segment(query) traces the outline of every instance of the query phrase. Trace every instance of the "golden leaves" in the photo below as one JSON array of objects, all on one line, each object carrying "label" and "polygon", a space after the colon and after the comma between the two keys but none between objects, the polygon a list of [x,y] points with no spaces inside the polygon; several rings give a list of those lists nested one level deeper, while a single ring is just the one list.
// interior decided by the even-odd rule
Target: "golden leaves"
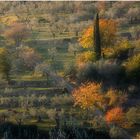
[{"label": "golden leaves", "polygon": [[6,25],[10,25],[17,22],[18,21],[18,17],[16,16],[11,16],[13,15],[9,16],[1,16],[0,18],[0,22]]},{"label": "golden leaves", "polygon": [[98,103],[102,101],[102,94],[100,92],[101,88],[101,84],[93,83],[88,83],[86,84],[85,84],[81,86],[77,89],[76,88],[73,92],[73,96],[75,103],[75,105],[79,105],[80,107],[84,109],[88,108],[92,108],[95,105],[96,106],[100,104]]},{"label": "golden leaves", "polygon": [[[100,29],[101,41],[102,46],[108,47],[112,45],[112,43],[114,43],[116,36],[117,28],[117,24],[115,20],[109,19],[110,20],[106,19],[100,19],[99,22]],[[93,33],[94,35],[94,31],[93,26],[89,26],[84,32],[83,36],[79,39],[79,43],[81,44],[83,48],[89,48],[94,46],[94,41],[93,43],[94,38]]]}]

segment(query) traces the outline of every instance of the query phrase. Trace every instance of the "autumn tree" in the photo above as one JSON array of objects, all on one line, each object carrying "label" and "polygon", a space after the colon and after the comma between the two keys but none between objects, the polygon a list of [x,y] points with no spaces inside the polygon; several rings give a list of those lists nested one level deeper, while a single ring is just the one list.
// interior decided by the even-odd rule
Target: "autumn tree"
[{"label": "autumn tree", "polygon": [[108,110],[105,116],[106,122],[109,124],[113,123],[121,125],[123,124],[125,116],[125,114],[122,109],[123,108],[118,107],[114,107],[116,108],[112,108],[111,110]]},{"label": "autumn tree", "polygon": [[0,48],[0,74],[9,82],[10,79],[9,74],[10,76],[11,64],[10,63],[8,51],[4,48]]},{"label": "autumn tree", "polygon": [[25,25],[21,23],[14,23],[13,26],[12,24],[10,29],[7,29],[7,31],[5,31],[5,34],[6,38],[11,39],[13,41],[14,41],[16,47],[19,47],[21,45],[22,41],[28,37],[29,33],[27,28],[26,25]]},{"label": "autumn tree", "polygon": [[88,51],[84,52],[80,54],[76,57],[76,62],[78,66],[83,63],[90,62],[94,62],[96,59],[95,53],[91,51]]},{"label": "autumn tree", "polygon": [[103,96],[100,90],[101,90],[101,84],[93,83],[86,83],[88,84],[84,84],[77,89],[74,90],[72,96],[73,94],[73,98],[76,106],[77,105],[79,106],[83,109],[89,109],[95,107],[101,108],[102,106],[103,100]]},{"label": "autumn tree", "polygon": [[101,84],[93,83],[87,83],[85,84],[84,84],[77,89],[76,88],[73,92],[73,96],[75,104],[75,105],[79,105],[80,107],[84,109],[94,107],[96,107],[100,109],[104,110],[105,113],[108,109],[113,108],[117,106],[121,106],[127,99],[127,98],[126,94],[120,92],[116,90],[110,89],[106,92],[102,92]]},{"label": "autumn tree", "polygon": [[[116,39],[117,26],[117,22],[115,20],[111,19],[100,19],[99,22],[100,31],[101,41],[101,46],[104,47],[109,47],[113,45]],[[93,37],[95,33],[95,31],[93,27],[94,26],[90,26],[85,30],[84,31],[82,36],[79,40],[79,41],[83,48],[91,48],[96,45],[95,44]]]}]

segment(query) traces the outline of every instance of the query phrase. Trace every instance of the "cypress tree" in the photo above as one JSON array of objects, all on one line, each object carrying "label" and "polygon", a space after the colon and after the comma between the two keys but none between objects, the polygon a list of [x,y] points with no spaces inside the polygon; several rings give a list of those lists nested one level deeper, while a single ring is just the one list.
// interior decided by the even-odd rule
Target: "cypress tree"
[{"label": "cypress tree", "polygon": [[95,16],[94,27],[94,48],[96,60],[99,60],[101,57],[101,43],[100,34],[99,23],[99,19],[98,12]]}]

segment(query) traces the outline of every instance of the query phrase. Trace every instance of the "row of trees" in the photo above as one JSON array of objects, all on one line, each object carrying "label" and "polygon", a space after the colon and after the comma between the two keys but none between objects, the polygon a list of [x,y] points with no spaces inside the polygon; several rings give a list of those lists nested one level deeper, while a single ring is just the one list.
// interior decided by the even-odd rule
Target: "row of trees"
[{"label": "row of trees", "polygon": [[[5,9],[8,12],[15,14],[20,22],[24,22],[31,30],[33,33],[35,25],[37,28],[38,24],[41,26],[41,23],[50,25],[49,26],[49,31],[52,35],[52,37],[56,37],[56,32],[61,34],[66,32],[70,32],[74,31],[76,36],[79,34],[77,33],[82,31],[82,28],[86,27],[89,23],[87,22],[92,22],[93,17],[93,13],[94,13],[98,10],[100,14],[102,18],[110,19],[108,18],[116,19],[121,25],[128,24],[130,20],[130,22],[135,23],[135,19],[138,23],[140,17],[136,16],[139,15],[139,11],[140,11],[138,6],[136,6],[137,2],[34,2],[36,3],[28,2],[24,2],[26,3],[20,2],[13,2],[15,3],[5,2],[7,3],[2,3],[2,7],[1,10]],[[44,16],[36,17],[36,13],[45,14]],[[12,8],[7,8],[10,3]],[[132,8],[128,5],[133,5],[134,7]],[[59,14],[54,14],[54,13],[58,13]],[[39,28],[38,31],[40,30]]]},{"label": "row of trees", "polygon": [[12,24],[3,32],[3,35],[6,40],[5,41],[5,47],[1,48],[0,50],[0,54],[1,60],[0,65],[1,75],[9,82],[11,73],[13,74],[21,72],[28,70],[34,70],[34,69],[38,63],[39,64],[42,60],[41,56],[36,50],[25,45],[24,41],[30,37],[30,33],[29,29],[26,24],[17,22]]},{"label": "row of trees", "polygon": [[[110,89],[106,92],[104,91],[103,93],[102,85],[97,83],[87,83],[74,90],[72,95],[75,103],[75,106],[79,106],[87,112],[88,116],[90,116],[90,114],[91,110],[95,110],[96,113],[93,114],[96,116],[102,116],[102,119],[105,120],[108,125],[113,124],[126,128],[131,126],[138,122],[139,118],[138,117],[139,112],[137,107],[136,109],[135,107],[130,108],[126,111],[123,110],[122,106],[127,100],[127,94],[121,92],[121,91]],[[93,117],[89,118],[87,119],[93,119],[91,118]],[[99,124],[102,122],[98,122]]]}]

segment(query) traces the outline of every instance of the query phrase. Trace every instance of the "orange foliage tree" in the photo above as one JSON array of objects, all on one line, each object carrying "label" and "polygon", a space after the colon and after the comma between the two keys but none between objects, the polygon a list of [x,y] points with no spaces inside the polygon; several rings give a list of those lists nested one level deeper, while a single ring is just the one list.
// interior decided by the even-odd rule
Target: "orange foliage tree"
[{"label": "orange foliage tree", "polygon": [[105,116],[105,121],[106,119],[107,124],[117,124],[124,127],[125,123],[126,123],[125,118],[125,114],[120,106],[127,100],[127,96],[119,91],[111,89],[110,89],[106,92],[103,93],[101,90],[101,84],[97,83],[87,83],[85,84],[84,84],[78,88],[74,90],[72,95],[74,100],[75,105],[77,105],[81,107],[83,109],[97,109],[102,112]]},{"label": "orange foliage tree", "polygon": [[74,90],[72,95],[74,99],[75,105],[79,105],[80,107],[84,109],[94,107],[94,106],[105,111],[105,112],[109,109],[117,106],[121,106],[127,99],[127,95],[121,92],[116,90],[110,89],[106,92],[103,93],[101,90],[101,84],[93,83],[89,83],[91,82],[84,84],[77,89]]},{"label": "orange foliage tree", "polygon": [[[104,47],[110,47],[115,42],[117,29],[117,22],[115,20],[109,19],[100,19],[99,22],[100,29],[101,41],[101,46]],[[94,46],[94,31],[93,26],[89,26],[86,30],[85,29],[82,36],[79,40],[79,41],[83,48],[89,48]]]},{"label": "orange foliage tree", "polygon": [[123,125],[124,119],[125,119],[125,115],[122,109],[123,108],[117,107],[116,107],[112,109],[107,111],[107,112],[105,116],[106,122],[109,124],[113,123],[121,125]]},{"label": "orange foliage tree", "polygon": [[72,96],[73,94],[73,100],[74,98],[75,105],[79,105],[82,109],[88,109],[94,107],[98,107],[98,108],[102,106],[103,100],[103,96],[101,92],[101,84],[93,83],[87,83],[85,84],[84,84],[77,89],[74,90]]}]

